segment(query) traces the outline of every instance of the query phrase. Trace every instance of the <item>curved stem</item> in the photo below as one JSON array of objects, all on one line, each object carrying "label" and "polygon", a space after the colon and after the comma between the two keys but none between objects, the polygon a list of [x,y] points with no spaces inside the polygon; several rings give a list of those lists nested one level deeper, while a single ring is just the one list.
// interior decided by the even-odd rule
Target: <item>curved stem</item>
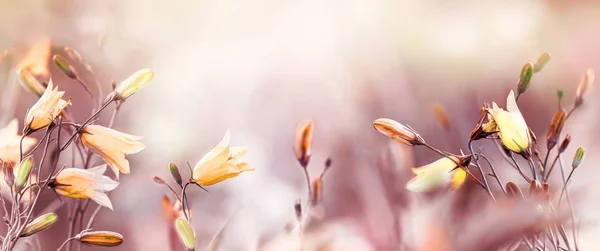
[{"label": "curved stem", "polygon": [[58,251],[62,250],[65,245],[71,241],[76,239],[75,237],[71,237],[67,239],[66,239],[57,250]]},{"label": "curved stem", "polygon": [[476,155],[478,155],[482,157],[488,164],[491,170],[494,177],[497,181],[500,187],[504,194],[506,194],[506,190],[505,190],[503,182],[501,181],[499,176],[498,176],[492,163],[488,157],[480,153]]}]

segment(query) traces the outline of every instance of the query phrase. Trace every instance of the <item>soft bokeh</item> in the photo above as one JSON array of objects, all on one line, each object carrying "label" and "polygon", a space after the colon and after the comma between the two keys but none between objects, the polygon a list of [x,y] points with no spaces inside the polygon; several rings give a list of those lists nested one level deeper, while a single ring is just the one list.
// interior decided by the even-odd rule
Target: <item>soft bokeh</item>
[{"label": "soft bokeh", "polygon": [[[410,125],[431,143],[454,154],[466,149],[467,138],[477,121],[482,103],[495,101],[502,105],[510,89],[515,89],[522,64],[536,59],[544,50],[553,54],[550,63],[534,77],[530,88],[519,102],[521,112],[540,140],[544,138],[556,106],[556,88],[565,90],[564,103],[570,106],[583,73],[590,67],[600,73],[600,4],[596,1],[425,1],[319,0],[297,1],[267,0],[239,1],[180,0],[176,1],[141,0],[119,1],[63,0],[53,1],[33,0],[25,1],[0,1],[0,49],[14,48],[21,57],[31,43],[49,35],[56,50],[66,45],[78,50],[96,72],[107,93],[113,80],[118,82],[140,68],[152,68],[156,75],[151,84],[125,102],[115,126],[119,131],[144,136],[145,151],[131,156],[131,175],[121,175],[121,185],[111,195],[115,212],[101,211],[98,226],[125,234],[125,244],[114,250],[166,250],[169,246],[168,227],[161,210],[161,197],[169,191],[151,181],[154,174],[168,178],[168,162],[175,162],[187,177],[187,163],[193,165],[218,142],[228,128],[232,133],[232,145],[247,145],[250,150],[245,160],[257,169],[209,188],[210,194],[195,188],[191,191],[192,214],[199,247],[204,247],[227,220],[231,222],[223,238],[223,250],[252,250],[259,243],[275,240],[282,244],[271,250],[293,250],[295,240],[276,237],[294,217],[293,203],[299,198],[306,199],[305,180],[293,151],[295,127],[303,120],[311,117],[315,123],[313,155],[309,169],[317,177],[327,157],[331,157],[334,165],[324,180],[325,213],[328,222],[314,231],[330,246],[318,250],[390,250],[398,237],[410,248],[432,236],[440,240],[450,238],[441,226],[452,219],[437,220],[452,198],[430,200],[413,194],[400,196],[402,208],[392,208],[386,190],[402,190],[409,177],[408,167],[424,165],[438,158],[428,150],[392,146],[400,163],[396,181],[385,183],[377,166],[389,149],[389,141],[372,128],[373,119],[389,117]],[[579,198],[577,212],[581,219],[580,250],[600,248],[600,229],[596,226],[600,184],[595,163],[599,145],[596,138],[599,127],[598,92],[591,92],[584,107],[573,114],[564,130],[574,137],[566,156],[571,156],[579,144],[587,149],[588,155],[571,183]],[[0,127],[16,116],[20,121],[36,99],[20,87],[13,78],[0,84]],[[72,99],[72,110],[80,121],[88,117],[90,106],[82,89],[53,67],[52,78]],[[451,136],[438,125],[432,107],[438,103],[450,114]],[[44,235],[41,241],[53,250],[68,236],[55,227],[52,234]],[[500,160],[493,144],[483,144],[483,150]],[[498,167],[508,177],[518,177],[508,165]],[[480,212],[465,221],[485,219],[489,212]],[[391,235],[399,220],[401,237]],[[473,251],[460,238],[456,246]],[[484,193],[478,193],[470,199],[485,201]],[[45,203],[56,199],[49,193]],[[425,250],[441,250],[432,246]]]}]

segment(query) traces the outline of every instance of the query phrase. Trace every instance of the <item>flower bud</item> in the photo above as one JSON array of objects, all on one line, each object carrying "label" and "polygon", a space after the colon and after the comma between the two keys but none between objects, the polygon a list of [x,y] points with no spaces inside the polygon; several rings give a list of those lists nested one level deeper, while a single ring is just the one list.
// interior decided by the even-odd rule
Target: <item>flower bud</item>
[{"label": "flower bud", "polygon": [[175,227],[178,234],[185,248],[189,251],[191,251],[195,249],[195,234],[188,221],[182,218],[178,218],[175,223]]},{"label": "flower bud", "polygon": [[529,191],[531,195],[535,195],[538,196],[543,194],[543,188],[540,182],[536,180],[531,180],[530,184],[530,188]]},{"label": "flower bud", "polygon": [[65,47],[64,50],[68,57],[79,62],[82,62],[83,60],[79,52],[78,52],[74,49],[69,47]]},{"label": "flower bud", "polygon": [[571,140],[571,136],[568,134],[567,134],[561,143],[559,147],[559,153],[561,153],[561,154],[565,151],[569,144]]},{"label": "flower bud", "polygon": [[8,187],[12,187],[14,183],[15,176],[14,175],[14,171],[13,167],[11,163],[7,161],[4,161],[3,164],[3,169],[4,179]]},{"label": "flower bud", "polygon": [[516,199],[523,199],[524,197],[524,196],[521,190],[516,184],[512,182],[508,182],[506,185],[506,190],[508,195],[513,198]]},{"label": "flower bud", "polygon": [[175,181],[178,185],[182,186],[183,180],[182,182],[182,177],[179,171],[177,166],[173,163],[170,163],[169,166],[169,168],[171,175]]},{"label": "flower bud", "polygon": [[592,86],[595,80],[595,76],[593,71],[592,69],[588,69],[584,75],[579,85],[576,93],[575,102],[575,107],[579,107],[584,101],[584,97],[589,90]]},{"label": "flower bud", "polygon": [[119,100],[123,100],[129,97],[147,85],[153,79],[154,75],[153,71],[147,68],[139,70],[123,81],[117,86],[114,92],[115,98]]},{"label": "flower bud", "polygon": [[72,79],[77,79],[77,73],[74,67],[62,56],[57,54],[58,55],[54,55],[53,60],[54,64],[68,77]]},{"label": "flower bud", "polygon": [[434,104],[433,109],[437,119],[438,123],[447,131],[451,130],[450,129],[450,127],[449,120],[447,114],[444,109],[440,104]]},{"label": "flower bud", "polygon": [[30,236],[47,229],[51,227],[57,220],[58,218],[56,214],[54,213],[47,213],[35,219],[28,224],[26,226],[20,236],[21,237],[25,237]]},{"label": "flower bud", "polygon": [[550,150],[554,148],[557,143],[566,120],[567,116],[564,110],[563,109],[559,109],[554,115],[547,134],[547,146],[548,150]]},{"label": "flower bud", "polygon": [[585,155],[585,151],[584,148],[580,147],[576,150],[576,151],[572,164],[572,168],[575,169],[581,164],[583,160]]},{"label": "flower bud", "polygon": [[484,123],[485,118],[488,116],[487,108],[483,107],[480,110],[480,118],[475,128],[470,134],[470,139],[472,140],[476,140],[480,139],[485,138],[489,135],[494,133],[497,129],[497,126],[494,120],[489,121],[488,123]]},{"label": "flower bud", "polygon": [[302,208],[300,199],[296,200],[294,208],[295,209],[296,217],[298,221],[301,221],[302,217]]},{"label": "flower bud", "polygon": [[550,53],[546,52],[545,52],[541,54],[537,60],[534,65],[533,72],[536,73],[540,71],[549,61],[551,58],[551,57]]},{"label": "flower bud", "polygon": [[31,156],[22,161],[19,165],[18,170],[15,181],[15,188],[17,192],[19,192],[23,189],[29,178],[33,164],[33,157]]},{"label": "flower bud", "polygon": [[302,167],[305,168],[307,167],[310,160],[311,154],[313,131],[314,124],[312,120],[308,119],[300,123],[296,131],[296,135],[294,148],[296,156]]},{"label": "flower bud", "polygon": [[88,231],[80,233],[76,236],[76,240],[84,244],[89,245],[105,247],[111,247],[118,246],[123,243],[123,236],[118,233],[110,231]]},{"label": "flower bud", "polygon": [[423,145],[424,141],[419,134],[412,129],[391,119],[381,118],[374,121],[373,125],[376,130],[385,135],[397,141],[405,144],[410,146],[419,145]]},{"label": "flower bud", "polygon": [[18,71],[19,79],[19,83],[28,90],[39,97],[41,97],[44,92],[46,88],[46,87],[35,78],[30,71],[24,68]]},{"label": "flower bud", "polygon": [[312,191],[311,198],[311,202],[312,206],[313,206],[317,205],[321,200],[322,202],[323,192],[323,183],[321,178],[319,177],[318,177],[314,179],[311,184],[311,193]]},{"label": "flower bud", "polygon": [[532,63],[528,63],[523,66],[518,84],[518,94],[520,95],[524,93],[529,87],[531,79],[532,78],[534,65]]},{"label": "flower bud", "polygon": [[162,185],[166,184],[165,180],[157,176],[153,176],[153,181],[158,184],[161,185]]}]

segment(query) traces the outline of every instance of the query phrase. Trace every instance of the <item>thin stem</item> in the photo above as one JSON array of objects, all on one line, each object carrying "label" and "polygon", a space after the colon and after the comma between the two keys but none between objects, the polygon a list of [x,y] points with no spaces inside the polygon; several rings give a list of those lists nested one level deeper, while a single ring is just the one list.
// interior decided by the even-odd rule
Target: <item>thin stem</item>
[{"label": "thin stem", "polygon": [[84,88],[84,89],[88,94],[89,95],[91,100],[94,101],[94,99],[95,99],[93,94],[87,86],[85,82],[83,81],[78,77],[74,79]]},{"label": "thin stem", "polygon": [[484,188],[487,192],[490,197],[495,201],[495,198],[491,190],[485,174],[482,169],[480,163],[479,165],[478,155],[475,155],[473,149],[472,145],[473,141],[471,140],[469,140],[468,145],[469,150],[471,155],[475,161],[476,166],[478,169],[480,173],[484,183]]},{"label": "thin stem", "polygon": [[99,213],[101,211],[102,207],[101,205],[98,205],[90,217],[90,218],[86,227],[86,229],[90,229],[92,225],[95,220],[95,219]]},{"label": "thin stem", "polygon": [[179,198],[182,198],[182,203],[183,212],[185,217],[188,222],[191,222],[188,213],[187,215],[187,210],[190,209],[186,206],[185,201],[187,200],[186,197],[186,190],[188,186],[189,185],[193,183],[190,181],[188,181],[184,186],[182,190],[181,197]]},{"label": "thin stem", "polygon": [[504,194],[506,194],[506,191],[504,187],[504,183],[501,181],[499,176],[498,176],[492,163],[488,157],[480,153],[477,155],[482,157],[488,164],[491,170],[493,175],[500,187]]},{"label": "thin stem", "polygon": [[542,176],[542,180],[546,180],[545,179],[547,172],[547,164],[551,150],[552,149],[548,149],[543,162],[543,169]]},{"label": "thin stem", "polygon": [[523,178],[529,183],[531,182],[531,179],[528,178],[522,171],[522,170],[516,161],[513,155],[511,153],[510,158],[513,162],[515,164],[516,168]]},{"label": "thin stem", "polygon": [[62,250],[65,245],[71,241],[77,239],[76,237],[71,237],[67,239],[66,239],[57,250],[58,251]]},{"label": "thin stem", "polygon": [[303,169],[305,176],[307,184],[308,192],[308,200],[310,200],[312,195],[312,188],[310,179],[308,171],[306,167],[303,168]]},{"label": "thin stem", "polygon": [[560,208],[561,198],[562,200],[563,193],[565,193],[569,207],[572,219],[573,237],[573,241],[575,248],[575,250],[578,250],[578,247],[576,235],[575,220],[575,216],[573,206],[568,193],[567,187],[570,180],[576,168],[572,168],[567,178],[565,180],[564,171],[564,165],[562,159],[559,154],[559,164],[561,168],[561,172],[564,184],[563,189],[560,196],[559,195],[559,200],[556,207]]},{"label": "thin stem", "polygon": [[554,159],[552,165],[550,167],[548,172],[544,178],[544,181],[547,181],[549,179],[550,175],[552,172],[554,167],[557,162],[558,158],[559,160],[560,152]]}]

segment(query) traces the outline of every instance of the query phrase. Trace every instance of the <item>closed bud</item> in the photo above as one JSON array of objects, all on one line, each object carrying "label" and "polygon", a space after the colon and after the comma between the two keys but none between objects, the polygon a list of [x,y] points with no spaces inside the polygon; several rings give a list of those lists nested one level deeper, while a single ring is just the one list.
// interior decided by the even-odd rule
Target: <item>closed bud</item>
[{"label": "closed bud", "polygon": [[310,160],[311,154],[312,143],[314,123],[310,118],[300,123],[296,131],[296,134],[294,146],[294,150],[297,158],[303,168],[307,167]]},{"label": "closed bud", "polygon": [[118,246],[123,243],[123,236],[118,233],[110,231],[85,231],[75,237],[77,241],[87,245],[106,247],[111,247]]},{"label": "closed bud", "polygon": [[572,164],[572,168],[575,169],[581,164],[584,159],[585,153],[585,152],[584,148],[580,147],[576,150],[576,151]]},{"label": "closed bud", "polygon": [[532,63],[528,63],[523,66],[518,84],[518,94],[520,95],[524,93],[529,87],[531,79],[532,78],[534,65]]},{"label": "closed bud", "polygon": [[167,183],[164,181],[165,180],[157,176],[154,176],[153,179],[154,182],[160,185],[163,185]]},{"label": "closed bud", "polygon": [[78,52],[74,49],[69,47],[65,47],[64,50],[67,55],[70,59],[75,60],[79,62],[82,62],[83,60],[79,52]]},{"label": "closed bud", "polygon": [[19,165],[18,170],[15,181],[15,188],[17,192],[19,192],[23,189],[29,178],[33,164],[33,157],[31,156],[22,161]]},{"label": "closed bud", "polygon": [[317,205],[321,200],[322,202],[323,192],[323,183],[321,178],[319,177],[313,180],[311,184],[311,191],[312,193],[311,198],[311,202],[312,206],[313,206]]},{"label": "closed bud", "polygon": [[68,77],[72,79],[76,79],[78,78],[77,73],[75,69],[63,56],[59,55],[54,55],[53,60],[54,64]]},{"label": "closed bud", "polygon": [[301,201],[298,199],[295,203],[294,210],[295,208],[296,217],[298,221],[301,221],[302,217],[302,210]]},{"label": "closed bud", "polygon": [[444,109],[440,104],[435,104],[433,107],[434,112],[436,116],[438,123],[447,131],[451,130],[450,129],[450,127],[449,120],[447,114]]},{"label": "closed bud", "polygon": [[550,196],[549,183],[545,182],[542,185],[542,189],[543,195],[547,201],[548,200],[550,199]]},{"label": "closed bud", "polygon": [[170,163],[169,166],[169,168],[171,175],[175,181],[178,185],[182,186],[182,177],[179,171],[177,166],[173,163]]},{"label": "closed bud", "polygon": [[47,213],[35,219],[28,224],[26,226],[20,236],[21,237],[25,237],[30,236],[47,229],[51,227],[57,220],[58,218],[56,214],[54,213]]},{"label": "closed bud", "polygon": [[546,52],[545,52],[541,54],[537,60],[534,65],[533,72],[536,73],[538,72],[550,61],[551,57],[550,53]]},{"label": "closed bud", "polygon": [[4,179],[8,187],[12,187],[14,183],[15,176],[14,175],[14,171],[13,167],[11,163],[7,161],[6,161],[4,162],[3,163],[3,169]]},{"label": "closed bud", "polygon": [[588,69],[584,75],[577,89],[575,100],[575,107],[579,107],[584,101],[584,97],[586,94],[591,88],[595,80],[595,75],[592,69]]},{"label": "closed bud", "polygon": [[554,115],[547,134],[547,146],[548,150],[550,150],[554,148],[557,143],[566,120],[567,116],[564,110],[563,109],[559,109]]},{"label": "closed bud", "polygon": [[561,143],[559,147],[559,153],[563,153],[565,151],[569,144],[571,140],[571,136],[568,134],[567,134]]},{"label": "closed bud", "polygon": [[506,190],[508,195],[513,198],[516,199],[523,199],[524,197],[524,196],[521,190],[516,184],[512,182],[508,182],[506,185]]},{"label": "closed bud", "polygon": [[391,119],[381,118],[374,121],[373,125],[376,130],[385,135],[397,141],[405,144],[410,146],[419,145],[423,145],[424,141],[419,134],[415,132],[412,128],[399,123]]},{"label": "closed bud", "polygon": [[176,231],[186,250],[191,251],[195,249],[195,234],[188,221],[182,218],[178,218],[175,223],[175,227]]},{"label": "closed bud", "polygon": [[24,68],[18,71],[19,79],[19,83],[29,91],[39,97],[41,97],[44,92],[46,88],[46,87],[35,78],[30,71]]},{"label": "closed bud", "polygon": [[123,100],[129,97],[150,83],[154,76],[154,74],[152,70],[146,68],[139,70],[123,81],[115,88],[114,93],[114,98],[119,100]]},{"label": "closed bud", "polygon": [[530,184],[530,188],[529,191],[531,195],[535,195],[538,196],[543,194],[543,189],[542,185],[539,181],[535,180],[531,180]]}]

